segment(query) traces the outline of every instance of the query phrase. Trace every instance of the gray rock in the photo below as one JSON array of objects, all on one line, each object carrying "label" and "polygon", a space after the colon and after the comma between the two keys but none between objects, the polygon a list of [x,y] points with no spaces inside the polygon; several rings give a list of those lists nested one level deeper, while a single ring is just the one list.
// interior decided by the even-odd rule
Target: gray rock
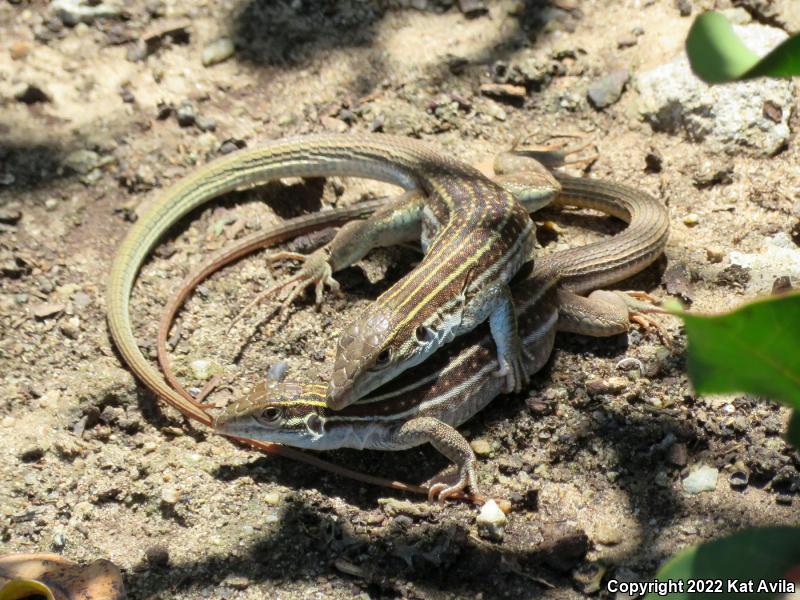
[{"label": "gray rock", "polygon": [[589,101],[595,108],[602,109],[607,107],[618,101],[629,78],[629,74],[627,69],[618,69],[605,76],[592,82],[588,87],[587,94]]},{"label": "gray rock", "polygon": [[198,128],[202,131],[208,131],[212,132],[216,130],[217,125],[216,120],[210,117],[200,116],[196,116],[195,122]]},{"label": "gray rock", "polygon": [[188,127],[193,125],[196,119],[196,115],[193,106],[188,102],[183,102],[178,108],[176,112],[176,116],[178,123],[181,127]]},{"label": "gray rock", "polygon": [[[714,150],[730,153],[740,152],[743,147],[751,149],[756,155],[772,155],[788,142],[790,132],[787,120],[793,104],[794,87],[792,81],[766,78],[751,81],[722,85],[709,86],[693,75],[687,57],[682,53],[670,62],[637,75],[636,86],[640,94],[640,114],[656,130],[682,135],[691,141],[708,143]],[[770,27],[754,24],[743,27],[733,26],[736,32],[747,46],[763,56],[787,37],[783,31]],[[765,105],[779,109],[765,110]]]},{"label": "gray rock", "polygon": [[22,217],[22,212],[18,206],[8,206],[4,207],[0,206],[0,223],[11,225],[15,225]]},{"label": "gray rock", "polygon": [[99,155],[93,151],[85,149],[80,149],[70,153],[65,157],[63,162],[64,166],[79,174],[84,175],[89,173],[99,165],[100,159]]}]

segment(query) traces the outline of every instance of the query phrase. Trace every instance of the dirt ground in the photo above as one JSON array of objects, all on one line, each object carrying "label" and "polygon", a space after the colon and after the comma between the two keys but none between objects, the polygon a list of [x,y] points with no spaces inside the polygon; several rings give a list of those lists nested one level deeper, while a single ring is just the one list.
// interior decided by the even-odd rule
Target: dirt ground
[{"label": "dirt ground", "polygon": [[[43,0],[1,0],[0,5],[0,345],[0,552],[57,552],[79,562],[107,557],[122,568],[130,598],[570,598],[593,594],[608,598],[607,579],[648,580],[664,560],[683,547],[755,524],[800,524],[800,457],[782,441],[787,411],[749,396],[697,398],[684,373],[685,340],[678,321],[662,318],[673,347],[638,331],[606,340],[560,334],[553,358],[525,393],[497,400],[460,430],[480,447],[479,478],[487,493],[511,499],[515,507],[501,543],[480,538],[475,523],[477,507],[452,503],[442,507],[243,449],[188,423],[135,382],[112,347],[104,318],[104,288],[109,264],[138,207],[224,149],[315,131],[378,131],[421,138],[468,162],[479,162],[525,134],[540,142],[556,134],[581,134],[599,149],[589,175],[640,186],[668,205],[673,227],[665,258],[620,287],[681,296],[697,310],[725,310],[753,295],[746,271],[730,265],[731,252],[763,253],[766,239],[781,232],[800,243],[800,175],[796,134],[771,158],[748,149],[728,154],[679,133],[656,132],[638,116],[636,87],[629,83],[618,102],[599,111],[586,100],[589,83],[621,66],[634,74],[668,61],[679,51],[691,21],[679,7],[710,8],[713,2],[497,1],[485,13],[467,16],[448,0],[381,2],[317,0],[136,1],[125,3],[125,14],[66,26]],[[260,322],[265,306],[227,334],[229,319],[260,290],[290,268],[268,272],[262,259],[252,257],[209,281],[183,312],[174,358],[186,385],[201,386],[191,367],[201,358],[224,375],[225,386],[212,397],[219,406],[244,393],[275,363],[286,360],[292,377],[323,382],[329,373],[337,330],[413,264],[413,252],[392,248],[339,275],[345,294],[315,311],[309,295],[282,328]],[[320,185],[291,182],[231,195],[185,219],[147,265],[133,294],[134,324],[143,350],[153,356],[158,311],[172,289],[195,264],[239,235],[326,205],[343,205],[390,188],[363,181],[343,180]],[[441,455],[428,446],[397,453],[337,451],[325,457],[358,470],[419,484],[447,466]],[[619,224],[574,213],[545,213],[557,228],[542,228],[542,253],[619,232]],[[719,469],[715,489],[694,496],[683,492],[683,479],[700,465]],[[224,62],[203,67],[203,49],[223,36],[234,40],[237,52]],[[617,364],[627,356],[643,361],[644,373],[621,371]],[[796,95],[788,127],[799,126]],[[510,86],[493,95],[486,83]]]}]

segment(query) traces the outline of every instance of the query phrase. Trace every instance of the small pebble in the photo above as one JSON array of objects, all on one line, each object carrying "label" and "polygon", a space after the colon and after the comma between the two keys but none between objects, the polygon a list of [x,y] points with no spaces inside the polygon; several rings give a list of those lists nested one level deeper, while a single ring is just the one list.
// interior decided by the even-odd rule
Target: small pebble
[{"label": "small pebble", "polygon": [[343,133],[348,130],[348,126],[346,122],[337,118],[328,115],[324,115],[320,117],[320,122],[326,130],[338,133]]},{"label": "small pebble", "polygon": [[525,99],[528,90],[523,86],[509,84],[485,83],[480,86],[480,92],[484,95],[491,97],[503,99]]},{"label": "small pebble", "polygon": [[202,381],[208,380],[212,374],[212,362],[206,359],[198,359],[190,362],[190,367],[195,378],[196,379]]},{"label": "small pebble", "polygon": [[12,60],[19,60],[25,57],[30,52],[31,46],[25,42],[19,41],[12,44],[9,48],[9,54]]},{"label": "small pebble", "polygon": [[489,499],[482,507],[476,521],[478,528],[479,536],[495,541],[502,541],[508,520],[506,516],[493,499]]},{"label": "small pebble", "polygon": [[38,287],[39,291],[45,294],[48,294],[53,292],[55,288],[53,282],[46,278],[42,278],[38,283]]},{"label": "small pebble", "polygon": [[738,490],[742,490],[749,484],[750,470],[741,462],[737,462],[729,476],[729,483],[732,488]]},{"label": "small pebble", "polygon": [[224,37],[216,40],[206,45],[202,52],[202,62],[203,66],[208,67],[222,62],[232,57],[235,52],[235,47],[233,42],[230,38]]},{"label": "small pebble", "polygon": [[52,211],[56,209],[59,205],[59,201],[57,199],[53,198],[47,198],[45,201],[44,206],[47,211]]},{"label": "small pebble", "polygon": [[70,320],[64,323],[60,324],[59,329],[64,336],[70,339],[75,340],[79,338],[80,334],[80,328],[78,324],[74,319],[70,319]]},{"label": "small pebble", "polygon": [[41,303],[33,306],[31,309],[32,315],[38,319],[44,319],[55,315],[65,310],[65,305],[62,303]]},{"label": "small pebble", "polygon": [[217,124],[216,120],[212,118],[203,116],[197,116],[195,120],[196,125],[201,131],[205,131],[212,132],[216,130]]},{"label": "small pebble", "polygon": [[724,255],[724,250],[717,246],[709,246],[706,250],[707,259],[710,263],[714,264],[722,262]]},{"label": "small pebble", "polygon": [[229,154],[241,148],[235,141],[231,140],[227,140],[222,143],[219,150],[220,154]]},{"label": "small pebble", "polygon": [[609,546],[617,545],[623,541],[622,531],[618,528],[602,522],[595,533],[594,539],[601,544]]},{"label": "small pebble", "polygon": [[684,467],[688,462],[688,450],[686,444],[682,443],[674,443],[669,448],[667,454],[667,459],[670,464],[680,467]]},{"label": "small pebble", "polygon": [[269,492],[262,497],[263,502],[268,505],[278,505],[281,500],[281,495],[277,492]]},{"label": "small pebble", "polygon": [[173,505],[177,503],[180,499],[180,492],[175,488],[171,486],[167,486],[161,489],[161,501],[169,505]]},{"label": "small pebble", "polygon": [[80,291],[75,294],[72,299],[76,307],[80,309],[83,309],[87,307],[91,304],[91,297],[87,293]]},{"label": "small pebble", "polygon": [[690,213],[683,217],[683,222],[687,227],[692,227],[700,223],[700,218],[698,214],[694,213]]},{"label": "small pebble", "polygon": [[483,108],[483,110],[486,114],[499,121],[504,121],[508,118],[505,110],[497,104],[493,102],[488,102]]},{"label": "small pebble", "polygon": [[679,12],[680,16],[685,17],[690,16],[692,12],[692,5],[690,0],[675,0],[675,5]]},{"label": "small pebble", "polygon": [[719,473],[718,469],[704,465],[693,470],[687,477],[683,479],[682,483],[684,491],[691,495],[695,495],[707,491],[712,491],[716,489],[717,482]]},{"label": "small pebble", "polygon": [[471,447],[477,456],[483,457],[487,457],[491,455],[492,449],[490,444],[487,440],[483,439],[475,439],[470,442]]},{"label": "small pebble", "polygon": [[614,376],[607,379],[596,378],[587,380],[585,384],[586,391],[592,396],[602,394],[617,394],[623,391],[630,384],[630,380],[625,377]]},{"label": "small pebble", "polygon": [[248,589],[251,584],[251,582],[249,578],[243,575],[234,574],[230,574],[223,579],[223,584],[237,590],[244,590]]},{"label": "small pebble", "polygon": [[178,108],[176,112],[176,116],[178,123],[181,127],[188,127],[195,124],[196,116],[192,104],[185,100]]},{"label": "small pebble", "polygon": [[617,69],[609,74],[590,83],[587,92],[589,102],[597,109],[603,109],[617,102],[622,94],[629,77],[629,72],[625,69]]},{"label": "small pebble", "polygon": [[22,217],[22,213],[19,208],[11,207],[0,207],[0,222],[5,224],[12,225],[16,224]]},{"label": "small pebble", "polygon": [[99,165],[100,159],[99,155],[94,151],[86,149],[79,149],[68,154],[63,161],[64,166],[81,175],[86,175]]}]

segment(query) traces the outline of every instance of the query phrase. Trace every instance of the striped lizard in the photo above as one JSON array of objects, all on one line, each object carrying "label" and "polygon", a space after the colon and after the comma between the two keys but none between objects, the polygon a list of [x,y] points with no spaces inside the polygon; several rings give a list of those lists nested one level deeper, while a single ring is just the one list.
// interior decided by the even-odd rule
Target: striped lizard
[{"label": "striped lizard", "polygon": [[[365,248],[420,236],[427,255],[414,271],[383,294],[369,311],[345,330],[340,339],[328,401],[332,408],[340,408],[425,358],[445,342],[489,319],[497,348],[499,373],[505,381],[505,389],[518,389],[526,377],[523,352],[517,331],[515,311],[507,283],[532,254],[533,226],[526,211],[547,203],[557,190],[557,184],[546,173],[536,172],[508,177],[513,193],[464,163],[445,157],[416,141],[384,135],[319,135],[285,140],[217,159],[171,186],[136,222],[121,244],[112,263],[106,297],[109,328],[120,353],[133,371],[160,395],[169,394],[163,380],[138,349],[130,322],[129,299],[139,268],[160,238],[184,215],[224,192],[284,177],[325,176],[350,176],[376,179],[421,192],[403,195],[399,202],[378,214],[379,221],[359,226],[362,236],[352,236],[360,244],[365,234],[372,239]],[[330,273],[315,274],[310,281],[331,284]]]},{"label": "striped lizard", "polygon": [[[498,366],[491,335],[484,330],[476,330],[443,349],[416,369],[407,372],[342,411],[332,411],[326,404],[326,385],[263,381],[247,396],[232,405],[214,421],[215,431],[227,435],[320,450],[343,448],[399,450],[429,442],[459,467],[459,481],[453,485],[438,483],[430,488],[429,496],[442,502],[467,487],[476,493],[475,456],[467,441],[454,429],[504,391],[503,383],[493,376]],[[544,366],[551,352],[556,331],[567,331],[596,336],[608,336],[626,331],[632,321],[643,322],[639,311],[647,308],[629,294],[597,290],[585,297],[578,294],[622,280],[646,267],[661,254],[668,238],[669,222],[665,208],[649,195],[618,184],[559,176],[563,190],[553,204],[596,209],[630,223],[626,230],[611,239],[563,251],[540,259],[529,276],[515,285],[514,294],[519,310],[519,325],[526,351],[527,369],[532,373]]]}]

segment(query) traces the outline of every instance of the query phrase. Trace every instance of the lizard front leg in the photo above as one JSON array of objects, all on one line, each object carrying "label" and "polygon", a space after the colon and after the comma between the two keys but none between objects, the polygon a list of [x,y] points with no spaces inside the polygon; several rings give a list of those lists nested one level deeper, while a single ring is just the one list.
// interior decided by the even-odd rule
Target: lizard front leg
[{"label": "lizard front leg", "polygon": [[529,382],[529,375],[525,363],[532,358],[525,349],[519,336],[517,318],[513,295],[507,284],[497,284],[478,291],[471,300],[471,306],[486,307],[481,313],[465,311],[462,316],[462,326],[471,323],[480,323],[488,318],[491,333],[496,346],[498,367],[494,375],[505,378],[504,393],[518,392]]},{"label": "lizard front leg", "polygon": [[468,488],[473,494],[477,494],[477,479],[475,471],[476,457],[467,440],[455,429],[449,425],[433,417],[416,417],[400,425],[392,436],[392,441],[402,446],[409,447],[429,443],[457,466],[459,474],[459,480],[453,485],[438,483],[431,486],[429,492],[429,500],[438,499],[439,503],[443,504],[447,498],[451,497]]},{"label": "lizard front leg", "polygon": [[288,293],[281,307],[282,317],[286,315],[288,308],[310,284],[315,286],[315,301],[317,305],[322,303],[325,285],[335,294],[340,294],[340,287],[332,274],[354,264],[374,248],[394,245],[420,239],[424,195],[419,190],[411,190],[404,193],[376,212],[368,219],[350,222],[341,227],[332,241],[309,255],[290,252],[279,252],[266,257],[270,263],[282,260],[300,260],[304,264],[294,276],[271,287],[260,294],[237,315],[231,326],[253,307],[281,289],[288,288]]}]

